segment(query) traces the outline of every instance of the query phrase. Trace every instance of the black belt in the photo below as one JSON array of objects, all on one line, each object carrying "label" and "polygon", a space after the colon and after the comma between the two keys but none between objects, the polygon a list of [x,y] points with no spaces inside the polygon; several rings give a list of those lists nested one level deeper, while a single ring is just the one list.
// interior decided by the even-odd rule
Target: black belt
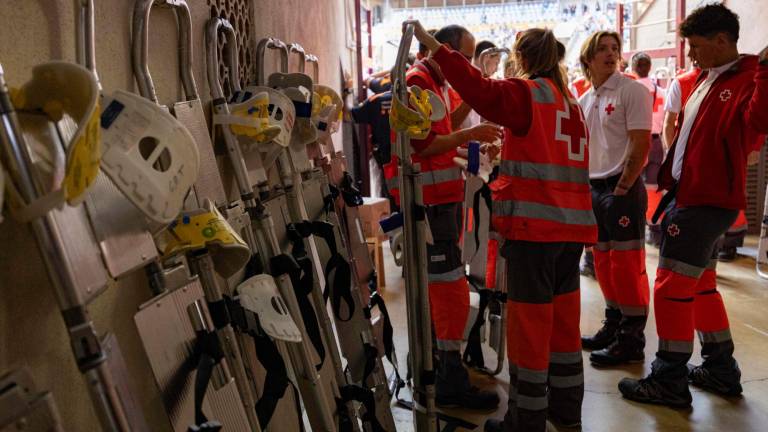
[{"label": "black belt", "polygon": [[596,187],[601,187],[615,188],[615,187],[620,179],[622,174],[621,173],[606,178],[600,179],[590,179],[589,181],[591,186]]}]

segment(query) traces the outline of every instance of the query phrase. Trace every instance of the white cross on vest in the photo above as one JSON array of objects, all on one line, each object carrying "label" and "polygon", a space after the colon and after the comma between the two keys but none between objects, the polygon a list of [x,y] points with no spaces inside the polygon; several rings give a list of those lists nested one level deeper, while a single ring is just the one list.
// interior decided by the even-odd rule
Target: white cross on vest
[{"label": "white cross on vest", "polygon": [[571,107],[567,100],[564,102],[564,111],[557,110],[556,115],[556,126],[555,139],[558,141],[565,141],[568,145],[568,156],[569,160],[580,161],[584,161],[587,140],[584,128],[584,120],[580,110],[577,108],[574,109],[575,113],[572,113]]}]

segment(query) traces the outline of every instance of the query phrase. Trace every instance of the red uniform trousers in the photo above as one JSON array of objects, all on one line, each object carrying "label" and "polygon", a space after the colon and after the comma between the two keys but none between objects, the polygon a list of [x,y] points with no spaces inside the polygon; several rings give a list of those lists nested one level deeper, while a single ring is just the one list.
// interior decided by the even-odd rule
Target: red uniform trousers
[{"label": "red uniform trousers", "polygon": [[584,387],[579,323],[580,317],[579,263],[584,244],[562,242],[548,243],[506,240],[500,252],[507,262],[508,316],[507,334],[510,380],[509,407],[505,419],[505,427],[512,426],[512,431],[546,431],[547,412],[565,423],[574,423],[580,421]]},{"label": "red uniform trousers", "polygon": [[427,244],[428,274],[428,281],[430,308],[435,332],[437,349],[445,351],[459,351],[464,335],[464,331],[469,314],[469,289],[459,246],[462,216],[460,202],[427,206],[426,212],[433,239],[433,244]]},{"label": "red uniform trousers", "polygon": [[738,215],[738,210],[710,207],[675,208],[674,204],[667,208],[662,224],[663,235],[659,262],[654,289],[654,308],[659,339],[659,350],[652,368],[652,375],[668,382],[673,389],[677,386],[687,386],[687,363],[693,352],[694,329],[698,332],[702,348],[703,366],[725,382],[738,382],[740,375],[732,356],[734,347],[732,342],[727,314],[720,294],[716,286],[715,262],[712,258],[718,238],[727,231]]},{"label": "red uniform trousers", "polygon": [[644,239],[647,196],[643,181],[639,178],[624,196],[614,196],[613,191],[620,177],[618,175],[605,179],[591,179],[592,203],[598,227],[598,242],[593,249],[596,277],[603,292],[608,307],[620,309],[624,317],[647,317],[650,296],[648,277],[646,272]]}]

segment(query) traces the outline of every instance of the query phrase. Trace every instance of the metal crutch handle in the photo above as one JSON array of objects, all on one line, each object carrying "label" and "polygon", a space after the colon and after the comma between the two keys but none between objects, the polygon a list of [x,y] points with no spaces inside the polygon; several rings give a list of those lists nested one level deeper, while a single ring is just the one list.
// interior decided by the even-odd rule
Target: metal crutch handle
[{"label": "metal crutch handle", "polygon": [[300,44],[296,43],[292,43],[289,48],[289,52],[298,54],[299,57],[298,70],[299,73],[305,73],[305,65],[307,56],[304,49]]},{"label": "metal crutch handle", "polygon": [[319,61],[317,57],[315,55],[311,54],[307,54],[305,58],[305,62],[308,63],[312,63],[313,67],[313,82],[316,84],[320,83],[319,82]]},{"label": "metal crutch handle", "polygon": [[173,7],[178,21],[179,35],[179,59],[180,75],[185,95],[188,100],[199,98],[192,70],[192,24],[190,10],[185,0],[137,0],[133,12],[132,32],[133,36],[132,51],[132,65],[140,95],[153,101],[159,103],[148,65],[149,22],[152,6],[156,4],[163,4]]}]

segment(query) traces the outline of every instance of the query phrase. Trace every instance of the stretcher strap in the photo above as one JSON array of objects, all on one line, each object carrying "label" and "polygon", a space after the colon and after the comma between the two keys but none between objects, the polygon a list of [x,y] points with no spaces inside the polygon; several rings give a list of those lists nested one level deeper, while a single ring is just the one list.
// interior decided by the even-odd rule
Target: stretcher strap
[{"label": "stretcher strap", "polygon": [[202,407],[214,367],[221,362],[224,355],[220,345],[219,340],[215,332],[205,331],[198,331],[193,356],[193,363],[197,363],[196,370],[196,374],[194,386],[194,401],[195,425],[189,427],[188,431],[192,432],[203,431],[210,431],[212,432],[221,430],[222,426],[218,421],[212,420],[208,420],[203,412]]},{"label": "stretcher strap", "polygon": [[348,207],[357,207],[363,204],[363,198],[361,192],[355,185],[355,181],[349,173],[345,171],[339,186],[343,199]]},{"label": "stretcher strap", "polygon": [[273,415],[279,401],[284,395],[289,383],[286,367],[284,361],[273,340],[265,335],[260,335],[252,334],[256,351],[259,361],[267,371],[263,387],[263,393],[261,397],[257,402],[255,407],[259,423],[262,428],[266,429]]},{"label": "stretcher strap", "polygon": [[307,254],[304,245],[304,238],[309,235],[299,231],[297,224],[287,224],[288,238],[292,243],[292,257],[287,255],[279,255],[272,258],[273,277],[279,274],[288,274],[290,278],[307,334],[319,357],[320,361],[316,366],[317,370],[321,370],[325,360],[325,349],[320,331],[318,319],[310,298],[314,283],[312,261]]},{"label": "stretcher strap", "polygon": [[[257,356],[266,373],[263,396],[258,400],[255,407],[260,425],[265,428],[270,420],[280,399],[284,396],[285,390],[290,383],[288,378],[284,361],[278,350],[274,341],[262,331],[256,314],[243,308],[238,300],[226,296],[223,301],[226,305],[226,312],[231,324],[240,332],[247,334],[253,338]],[[216,320],[216,308],[211,308],[211,314],[215,324]],[[297,415],[301,418],[301,407],[297,406]]]},{"label": "stretcher strap", "polygon": [[[331,255],[325,267],[326,289],[323,293],[323,297],[326,303],[331,295],[331,302],[334,315],[338,321],[345,322],[351,320],[355,312],[355,305],[351,290],[351,267],[349,263],[338,251],[335,239],[334,229],[334,225],[328,222],[320,221],[311,222],[311,233],[325,241]],[[346,303],[348,314],[346,318],[342,317],[341,310],[341,304],[342,300]]]},{"label": "stretcher strap", "polygon": [[[374,432],[384,432],[386,431],[379,421],[376,415],[376,404],[373,391],[356,385],[347,385],[339,387],[342,401],[346,402],[351,400],[360,402],[365,408],[365,412],[362,417],[363,423],[369,425],[371,429],[365,429]],[[339,410],[341,413],[343,410]]]},{"label": "stretcher strap", "polygon": [[492,203],[491,190],[487,183],[483,183],[482,187],[475,192],[473,199],[473,208],[475,239],[475,254],[480,250],[480,225],[479,221],[480,209],[480,199],[482,198],[487,206],[489,212],[491,212],[493,204]]}]

